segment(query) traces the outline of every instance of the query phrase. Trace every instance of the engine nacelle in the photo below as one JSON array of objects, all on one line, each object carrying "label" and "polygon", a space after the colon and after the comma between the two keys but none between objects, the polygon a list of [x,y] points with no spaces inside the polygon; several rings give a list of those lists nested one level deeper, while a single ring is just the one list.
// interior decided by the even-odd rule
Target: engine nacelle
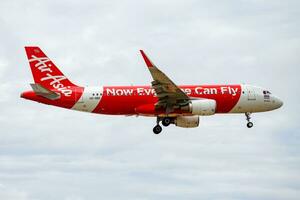
[{"label": "engine nacelle", "polygon": [[207,99],[200,99],[198,100],[192,100],[190,104],[189,103],[189,108],[190,112],[194,115],[211,115],[215,114],[216,110],[216,102],[215,100]]},{"label": "engine nacelle", "polygon": [[198,127],[200,122],[199,117],[200,116],[179,116],[177,117],[176,117],[175,121],[175,125],[179,127],[187,128],[191,128]]}]

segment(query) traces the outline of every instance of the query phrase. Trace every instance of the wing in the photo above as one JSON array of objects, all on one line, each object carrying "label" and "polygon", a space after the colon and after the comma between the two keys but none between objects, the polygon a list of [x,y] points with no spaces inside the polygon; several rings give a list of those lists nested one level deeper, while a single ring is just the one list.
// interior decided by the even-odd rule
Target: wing
[{"label": "wing", "polygon": [[151,83],[153,88],[155,91],[159,100],[156,104],[155,103],[156,108],[162,108],[166,109],[166,113],[170,113],[171,112],[175,109],[186,105],[190,100],[188,96],[167,76],[154,65],[142,50],[140,50],[140,51],[147,66],[152,76],[153,80]]}]

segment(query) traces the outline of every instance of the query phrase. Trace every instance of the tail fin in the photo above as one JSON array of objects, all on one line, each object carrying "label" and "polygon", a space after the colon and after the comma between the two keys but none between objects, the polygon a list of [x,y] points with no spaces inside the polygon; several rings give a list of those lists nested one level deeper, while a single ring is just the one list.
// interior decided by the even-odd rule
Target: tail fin
[{"label": "tail fin", "polygon": [[75,86],[77,86],[68,79],[64,75],[56,66],[44,53],[39,47],[25,47],[26,52],[27,56],[33,76],[35,83],[39,84],[45,88],[49,89],[50,90],[58,90],[65,94],[67,97],[70,92],[70,87]]}]

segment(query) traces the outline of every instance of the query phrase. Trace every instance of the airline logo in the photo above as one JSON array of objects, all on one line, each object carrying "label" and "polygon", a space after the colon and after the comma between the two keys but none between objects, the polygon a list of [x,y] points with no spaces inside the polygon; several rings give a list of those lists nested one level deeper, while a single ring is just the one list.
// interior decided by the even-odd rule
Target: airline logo
[{"label": "airline logo", "polygon": [[49,58],[45,57],[38,57],[34,55],[30,56],[32,57],[29,61],[30,63],[35,62],[34,67],[38,69],[41,72],[47,72],[45,77],[41,77],[40,80],[42,82],[49,80],[51,81],[49,84],[50,86],[59,91],[65,96],[71,96],[72,92],[72,91],[69,86],[65,87],[63,83],[61,83],[61,81],[67,79],[64,75],[52,75],[53,72],[51,68],[52,65]]},{"label": "airline logo", "polygon": [[71,97],[73,90],[72,92],[71,86],[73,85],[59,70],[52,62],[42,51],[37,48],[33,47],[27,47],[26,50],[28,58],[33,74],[36,83],[39,83],[47,88],[52,89],[56,91],[61,92],[63,96],[67,97]]}]

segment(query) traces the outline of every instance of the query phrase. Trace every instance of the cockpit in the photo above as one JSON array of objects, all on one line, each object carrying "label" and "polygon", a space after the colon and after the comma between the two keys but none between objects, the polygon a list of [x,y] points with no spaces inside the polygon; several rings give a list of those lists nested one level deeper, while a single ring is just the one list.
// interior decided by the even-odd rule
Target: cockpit
[{"label": "cockpit", "polygon": [[263,94],[266,95],[271,95],[271,92],[267,91],[268,90],[263,90]]}]

